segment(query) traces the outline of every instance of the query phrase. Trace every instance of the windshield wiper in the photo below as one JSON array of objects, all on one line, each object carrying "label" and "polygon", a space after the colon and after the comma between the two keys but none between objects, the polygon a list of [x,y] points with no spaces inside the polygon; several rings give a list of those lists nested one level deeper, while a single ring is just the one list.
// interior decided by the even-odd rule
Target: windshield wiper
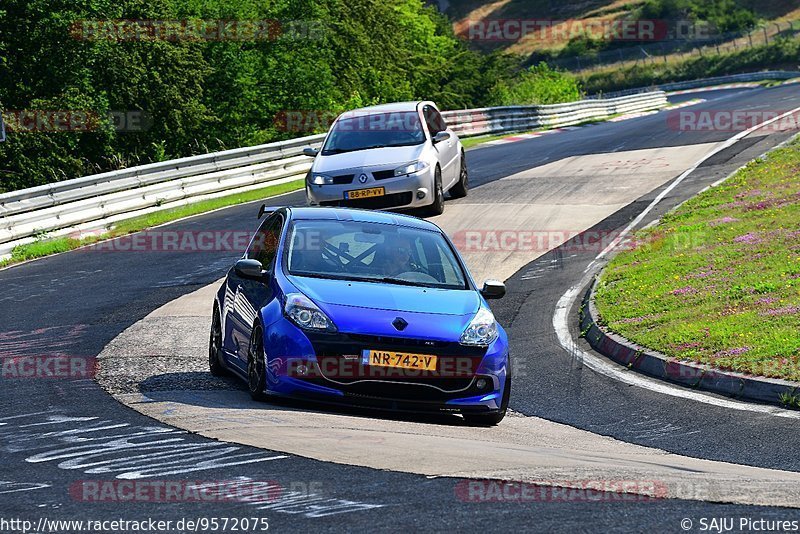
[{"label": "windshield wiper", "polygon": [[421,142],[410,142],[408,143],[384,144],[372,145],[368,146],[348,149],[342,148],[323,149],[322,154],[325,155],[332,155],[360,151],[384,148],[402,147],[409,146],[416,146],[423,143]]},{"label": "windshield wiper", "polygon": [[289,274],[296,276],[323,279],[373,283],[382,283],[418,287],[435,287],[428,284],[390,277],[379,278],[365,277],[358,277],[343,275],[333,275],[321,273],[298,271],[290,271]]},{"label": "windshield wiper", "polygon": [[403,285],[419,287],[432,287],[428,285],[428,284],[390,277],[385,277],[377,280],[384,283],[399,285]]},{"label": "windshield wiper", "polygon": [[386,145],[375,145],[371,146],[346,149],[344,148],[337,148],[327,149],[323,150],[323,155],[332,155],[360,151],[386,147]]},{"label": "windshield wiper", "polygon": [[289,274],[295,276],[323,279],[332,280],[359,281],[361,280],[357,278],[342,276],[311,272],[299,271],[290,271]]}]

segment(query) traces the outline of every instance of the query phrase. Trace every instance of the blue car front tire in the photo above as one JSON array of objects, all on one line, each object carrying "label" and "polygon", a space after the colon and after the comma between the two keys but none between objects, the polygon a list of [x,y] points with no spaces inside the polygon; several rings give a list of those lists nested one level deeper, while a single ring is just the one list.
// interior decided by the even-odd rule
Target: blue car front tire
[{"label": "blue car front tire", "polygon": [[248,347],[247,378],[249,393],[254,400],[260,401],[266,399],[266,369],[264,348],[262,331],[260,325],[255,325],[252,330]]}]

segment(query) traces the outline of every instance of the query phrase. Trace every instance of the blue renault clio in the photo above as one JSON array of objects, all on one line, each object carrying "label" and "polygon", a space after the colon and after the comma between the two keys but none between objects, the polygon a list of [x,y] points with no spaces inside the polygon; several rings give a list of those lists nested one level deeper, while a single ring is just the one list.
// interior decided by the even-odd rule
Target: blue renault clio
[{"label": "blue renault clio", "polygon": [[479,291],[450,239],[433,223],[406,215],[344,208],[288,207],[273,210],[259,227],[242,259],[235,263],[215,298],[209,348],[210,372],[216,376],[229,372],[246,380],[252,398],[262,399],[272,395],[295,397],[310,400],[365,405],[392,410],[439,411],[461,414],[470,424],[493,425],[504,419],[509,401],[511,378],[507,335],[495,319],[486,301],[504,296],[505,285],[489,279]]}]

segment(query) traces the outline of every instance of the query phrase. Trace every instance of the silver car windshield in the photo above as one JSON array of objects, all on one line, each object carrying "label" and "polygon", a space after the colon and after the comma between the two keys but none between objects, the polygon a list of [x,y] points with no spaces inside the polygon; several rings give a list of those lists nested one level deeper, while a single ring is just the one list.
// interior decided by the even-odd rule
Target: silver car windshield
[{"label": "silver car windshield", "polygon": [[419,115],[416,111],[404,111],[402,112],[350,112],[340,117],[334,125],[322,151],[322,155],[331,155],[341,153],[378,148],[420,145],[426,140]]},{"label": "silver car windshield", "polygon": [[308,220],[294,222],[289,235],[286,267],[290,275],[343,280],[373,282],[447,289],[468,289],[463,268],[445,238],[438,232],[382,224],[348,221]]}]

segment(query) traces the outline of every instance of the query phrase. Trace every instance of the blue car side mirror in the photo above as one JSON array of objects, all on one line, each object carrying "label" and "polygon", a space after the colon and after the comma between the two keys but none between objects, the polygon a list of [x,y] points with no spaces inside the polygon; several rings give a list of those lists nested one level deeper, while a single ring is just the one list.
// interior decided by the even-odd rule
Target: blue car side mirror
[{"label": "blue car side mirror", "polygon": [[505,296],[506,290],[504,283],[496,280],[486,280],[482,289],[481,290],[481,295],[486,299],[497,299],[501,298]]},{"label": "blue car side mirror", "polygon": [[264,270],[262,264],[258,260],[252,259],[241,259],[236,262],[234,269],[236,274],[244,278],[262,281],[268,272]]}]

